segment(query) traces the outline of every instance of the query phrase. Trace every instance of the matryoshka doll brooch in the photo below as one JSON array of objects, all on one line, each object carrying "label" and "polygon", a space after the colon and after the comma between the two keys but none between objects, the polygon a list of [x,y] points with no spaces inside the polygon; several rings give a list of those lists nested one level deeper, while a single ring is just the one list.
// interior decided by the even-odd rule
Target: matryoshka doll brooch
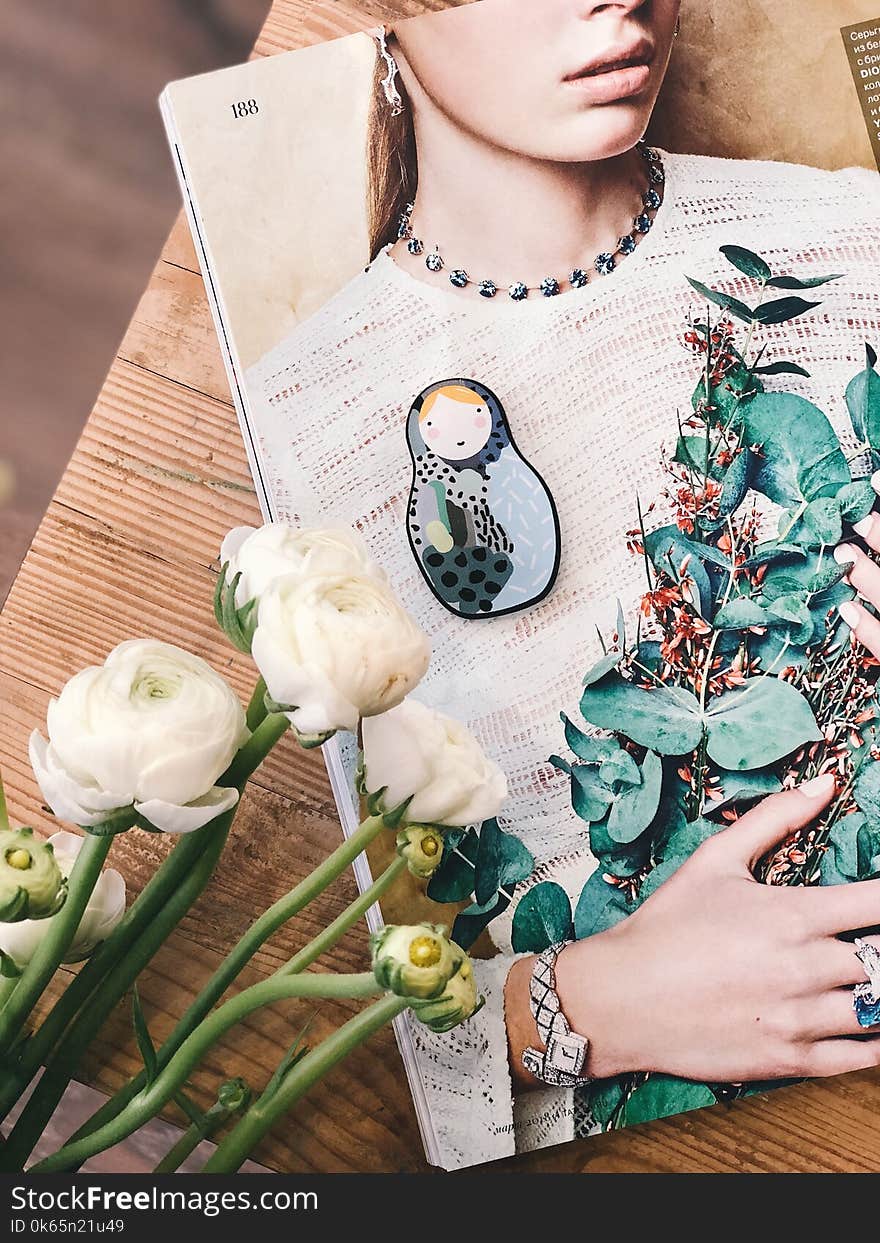
[{"label": "matryoshka doll brooch", "polygon": [[554,500],[541,477],[517,450],[501,403],[489,388],[469,379],[452,379],[430,385],[414,401],[407,420],[407,439],[414,467],[407,514],[408,537],[417,565],[434,595],[448,610],[466,619],[498,617],[522,611],[540,602],[552,588],[560,562],[560,531]]}]

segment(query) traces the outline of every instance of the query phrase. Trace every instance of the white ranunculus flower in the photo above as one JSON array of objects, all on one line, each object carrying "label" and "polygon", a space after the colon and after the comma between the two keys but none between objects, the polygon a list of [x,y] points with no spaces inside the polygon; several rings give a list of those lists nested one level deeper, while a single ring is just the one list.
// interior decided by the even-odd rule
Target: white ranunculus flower
[{"label": "white ranunculus flower", "polygon": [[[65,955],[64,962],[73,963],[88,957],[102,941],[106,939],[123,918],[126,906],[126,891],[123,877],[117,870],[105,869],[100,875],[82,917],[73,941]],[[21,970],[26,966],[58,915],[43,919],[28,919],[12,924],[0,924],[0,949],[10,956]],[[84,838],[68,832],[58,832],[48,839],[54,850],[55,858],[64,877],[69,877]]]},{"label": "white ranunculus flower", "polygon": [[302,735],[320,735],[339,730],[356,730],[360,718],[382,713],[400,703],[423,677],[431,658],[428,639],[382,580],[362,575],[294,575],[276,580],[261,598],[251,652],[273,700],[284,707],[294,728]]},{"label": "white ranunculus flower", "polygon": [[251,600],[262,596],[274,580],[290,574],[349,575],[373,577],[385,582],[385,574],[371,558],[363,541],[357,532],[347,529],[301,529],[285,522],[274,522],[258,528],[241,527],[231,530],[224,539],[220,552],[220,565],[228,563],[227,582],[231,584],[237,574],[241,574],[235,597],[236,606],[241,609]]},{"label": "white ranunculus flower", "polygon": [[242,706],[226,682],[203,660],[169,644],[149,639],[123,642],[109,654],[103,666],[89,667],[73,677],[49,706],[47,716],[48,742],[35,730],[30,739],[30,760],[44,798],[58,817],[86,827],[99,824],[115,812],[132,809],[161,831],[178,833],[196,830],[237,803],[237,791],[215,785],[249,735]]},{"label": "white ranunculus flower", "polygon": [[461,827],[496,818],[507,795],[507,780],[501,769],[485,756],[477,740],[462,724],[413,700],[407,700],[387,714],[362,722],[364,785],[368,794],[375,794],[383,790],[382,803],[384,811],[392,811],[411,798],[405,817],[407,823]]}]

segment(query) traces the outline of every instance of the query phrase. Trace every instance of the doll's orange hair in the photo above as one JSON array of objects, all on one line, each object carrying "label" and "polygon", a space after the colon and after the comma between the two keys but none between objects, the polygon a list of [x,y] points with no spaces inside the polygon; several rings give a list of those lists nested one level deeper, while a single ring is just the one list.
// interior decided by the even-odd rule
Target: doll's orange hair
[{"label": "doll's orange hair", "polygon": [[437,389],[426,397],[419,415],[419,422],[428,417],[438,397],[444,396],[454,401],[476,406],[483,405],[486,400],[472,390],[460,385],[449,385]]}]

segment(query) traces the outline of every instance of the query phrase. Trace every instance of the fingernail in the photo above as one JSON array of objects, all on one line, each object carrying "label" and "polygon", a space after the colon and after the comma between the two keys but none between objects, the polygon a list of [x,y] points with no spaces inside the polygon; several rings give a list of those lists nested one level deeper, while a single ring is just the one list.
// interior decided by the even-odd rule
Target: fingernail
[{"label": "fingernail", "polygon": [[847,626],[853,629],[857,629],[860,619],[860,614],[857,606],[848,601],[841,604],[838,609],[838,613]]},{"label": "fingernail", "polygon": [[858,552],[853,546],[844,544],[835,548],[833,555],[836,562],[841,565],[851,564],[857,560]]},{"label": "fingernail", "polygon": [[880,493],[880,469],[871,476],[870,483],[876,492]]},{"label": "fingernail", "polygon": [[874,524],[875,519],[875,515],[870,514],[852,526],[854,530],[861,537],[866,538],[869,534]]},{"label": "fingernail", "polygon": [[798,791],[806,797],[815,799],[830,797],[836,787],[836,782],[833,774],[826,774],[814,778],[798,786]]}]

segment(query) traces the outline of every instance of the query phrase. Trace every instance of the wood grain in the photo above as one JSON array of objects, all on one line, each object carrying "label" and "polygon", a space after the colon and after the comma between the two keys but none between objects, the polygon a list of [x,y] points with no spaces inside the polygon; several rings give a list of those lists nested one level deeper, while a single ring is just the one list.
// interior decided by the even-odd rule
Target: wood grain
[{"label": "wood grain", "polygon": [[[228,526],[260,520],[204,294],[185,226],[178,220],[134,317],[78,446],[0,616],[0,692],[4,714],[0,755],[14,812],[44,832],[52,831],[25,757],[27,735],[43,721],[47,700],[80,666],[102,660],[109,648],[126,637],[154,634],[186,646],[224,672],[242,696],[248,693],[254,672],[215,632],[209,608],[213,565],[220,539]],[[719,1108],[499,1163],[496,1168],[514,1173],[550,1171],[597,1172],[877,1171],[880,1167],[880,1080],[876,1074],[815,1083],[753,1099],[733,1109]],[[338,842],[340,834],[320,756],[304,754],[287,739],[250,785],[230,843],[209,889],[141,979],[141,994],[153,1034],[161,1039],[256,911],[280,896]],[[417,1171],[426,1169],[406,1080],[391,1035],[387,1030],[343,1065],[269,1136],[255,1157],[274,1169],[314,1171]],[[440,2],[355,3],[351,0],[277,0],[255,50],[262,56],[387,20],[448,6]],[[239,1073],[258,1087],[307,1017],[302,1008],[278,1005],[251,1018],[214,1049],[192,1080],[196,1097],[206,1103],[222,1079]],[[344,876],[295,926],[284,929],[257,955],[242,982],[248,984],[272,970],[355,896],[353,878]],[[111,1092],[140,1065],[125,1004],[109,1020],[84,1069],[90,1083]],[[170,845],[165,838],[133,832],[118,839],[110,856],[136,894]],[[365,929],[354,931],[323,963],[330,970],[364,969],[367,951]],[[345,1004],[325,1004],[314,1019],[313,1040],[328,1032],[351,1012]]]}]

